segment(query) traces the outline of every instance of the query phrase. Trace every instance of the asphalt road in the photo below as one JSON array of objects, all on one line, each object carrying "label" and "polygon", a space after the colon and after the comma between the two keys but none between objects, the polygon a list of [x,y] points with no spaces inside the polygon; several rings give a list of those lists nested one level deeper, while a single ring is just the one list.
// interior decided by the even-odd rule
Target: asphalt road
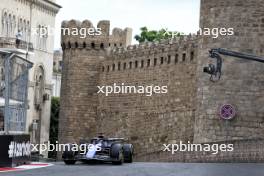
[{"label": "asphalt road", "polygon": [[36,169],[24,171],[19,171],[7,173],[0,173],[0,176],[264,176],[264,164],[249,164],[245,163],[237,164],[230,164],[226,163],[222,164],[206,163],[144,163],[139,162],[131,164],[126,164],[119,166],[108,164],[86,164],[76,163],[76,165],[68,166],[64,165],[62,162],[54,163],[56,165],[49,167]]}]

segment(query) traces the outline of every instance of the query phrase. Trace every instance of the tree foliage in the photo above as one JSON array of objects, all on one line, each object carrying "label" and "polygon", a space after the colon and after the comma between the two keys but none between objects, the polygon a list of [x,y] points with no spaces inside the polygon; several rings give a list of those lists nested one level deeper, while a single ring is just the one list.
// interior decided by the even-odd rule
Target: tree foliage
[{"label": "tree foliage", "polygon": [[159,41],[163,39],[167,39],[175,37],[179,37],[182,33],[181,32],[173,31],[168,31],[167,29],[163,28],[159,30],[148,30],[148,28],[146,27],[142,27],[140,28],[141,32],[140,34],[135,36],[134,38],[140,43],[144,42],[148,42]]},{"label": "tree foliage", "polygon": [[[59,97],[52,97],[51,102],[51,110],[50,127],[50,134],[49,139],[50,137],[50,143],[52,144],[56,144],[56,141],[58,141],[58,125],[59,115],[60,105],[60,101]],[[55,150],[51,152],[49,152],[49,158],[53,158],[56,159],[57,152]]]}]

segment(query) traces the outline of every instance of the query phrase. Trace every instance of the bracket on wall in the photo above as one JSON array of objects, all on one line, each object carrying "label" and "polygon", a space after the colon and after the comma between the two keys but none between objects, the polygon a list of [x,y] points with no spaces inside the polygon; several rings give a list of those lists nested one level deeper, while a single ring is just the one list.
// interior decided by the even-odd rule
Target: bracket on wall
[{"label": "bracket on wall", "polygon": [[213,49],[209,50],[209,57],[217,60],[215,64],[209,63],[208,66],[203,68],[203,71],[211,75],[210,77],[210,81],[215,82],[219,80],[220,80],[222,73],[222,64],[223,60],[221,56],[222,55],[230,56],[243,59],[264,63],[264,58],[259,57],[254,55],[244,53],[233,51],[228,50],[220,48],[216,48],[218,49]]}]

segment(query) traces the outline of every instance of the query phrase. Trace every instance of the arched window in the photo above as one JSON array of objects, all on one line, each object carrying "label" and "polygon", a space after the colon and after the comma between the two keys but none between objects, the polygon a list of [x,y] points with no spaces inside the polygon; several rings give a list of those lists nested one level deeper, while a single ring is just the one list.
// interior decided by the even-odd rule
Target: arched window
[{"label": "arched window", "polygon": [[12,36],[15,36],[16,34],[16,30],[15,32],[16,26],[16,17],[17,16],[13,15],[12,24],[12,32],[11,30]]},{"label": "arched window", "polygon": [[20,18],[18,24],[18,30],[22,31],[22,18]]},{"label": "arched window", "polygon": [[42,103],[43,103],[43,96],[45,87],[44,87],[45,85],[45,81],[44,70],[42,66],[40,66],[36,68],[35,75],[35,96],[34,94],[35,105],[36,109],[39,109],[40,108]]},{"label": "arched window", "polygon": [[30,35],[30,23],[31,22],[27,21],[27,28],[26,26],[27,30],[27,34],[25,34],[26,36],[26,41],[29,41]]},{"label": "arched window", "polygon": [[23,24],[22,33],[22,37],[25,42],[26,40],[26,36],[27,32],[26,27],[26,20],[23,20]]},{"label": "arched window", "polygon": [[9,14],[8,19],[7,26],[8,24],[7,31],[7,36],[10,37],[11,37],[12,25],[12,16],[13,15]]},{"label": "arched window", "polygon": [[7,37],[8,29],[7,30],[8,26],[8,19],[6,11],[3,16],[2,24],[3,26],[2,30],[3,32],[3,36]]}]

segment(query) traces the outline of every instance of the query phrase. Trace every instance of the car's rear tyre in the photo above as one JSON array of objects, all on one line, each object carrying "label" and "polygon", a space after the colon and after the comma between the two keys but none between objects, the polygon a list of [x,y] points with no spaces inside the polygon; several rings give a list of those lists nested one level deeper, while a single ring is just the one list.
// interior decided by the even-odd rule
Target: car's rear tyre
[{"label": "car's rear tyre", "polygon": [[111,150],[110,157],[115,161],[112,161],[112,164],[118,165],[122,165],[124,161],[123,149],[121,144],[113,144],[115,145],[111,146]]},{"label": "car's rear tyre", "polygon": [[64,160],[64,163],[67,165],[74,165],[76,162],[76,160]]},{"label": "car's rear tyre", "polygon": [[132,163],[133,161],[133,153],[134,155],[133,151],[134,153],[133,145],[131,144],[125,144],[123,145],[124,157],[124,162],[128,163]]},{"label": "car's rear tyre", "polygon": [[119,152],[118,156],[118,160],[117,161],[113,161],[112,164],[117,165],[122,165],[124,162],[124,158],[122,148]]}]

